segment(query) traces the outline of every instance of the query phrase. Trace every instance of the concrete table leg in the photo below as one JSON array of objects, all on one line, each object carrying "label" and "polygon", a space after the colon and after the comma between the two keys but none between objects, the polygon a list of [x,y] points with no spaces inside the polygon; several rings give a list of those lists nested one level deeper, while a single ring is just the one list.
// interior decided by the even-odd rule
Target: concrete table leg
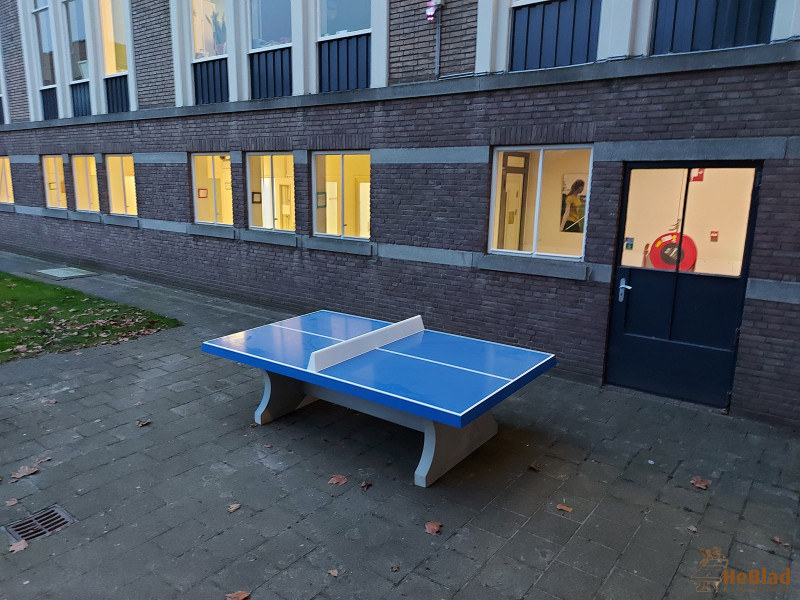
[{"label": "concrete table leg", "polygon": [[256,423],[263,425],[292,411],[314,402],[317,398],[306,394],[303,383],[294,379],[273,373],[265,372],[265,387],[261,402],[255,412],[254,419]]}]

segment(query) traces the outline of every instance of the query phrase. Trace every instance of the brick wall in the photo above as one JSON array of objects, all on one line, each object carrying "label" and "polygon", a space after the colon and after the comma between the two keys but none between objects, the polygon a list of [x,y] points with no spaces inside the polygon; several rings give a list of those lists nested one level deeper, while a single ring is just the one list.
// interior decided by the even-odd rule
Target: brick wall
[{"label": "brick wall", "polygon": [[13,0],[0,0],[0,13],[3,17],[0,21],[0,43],[2,47],[3,67],[5,75],[8,96],[3,101],[8,107],[11,121],[30,121],[26,77],[24,68],[22,44],[17,7],[17,2]]},{"label": "brick wall", "polygon": [[169,2],[162,0],[131,0],[131,4],[136,80],[139,109],[175,106],[175,82],[173,70],[172,45]]},{"label": "brick wall", "polygon": [[470,73],[474,73],[475,65],[475,54],[477,30],[477,0],[448,0],[442,11],[442,16],[440,72],[441,76]]},{"label": "brick wall", "polygon": [[143,218],[185,222],[193,222],[193,203],[190,164],[184,164],[172,165],[134,164],[134,170],[136,182],[138,215]]}]

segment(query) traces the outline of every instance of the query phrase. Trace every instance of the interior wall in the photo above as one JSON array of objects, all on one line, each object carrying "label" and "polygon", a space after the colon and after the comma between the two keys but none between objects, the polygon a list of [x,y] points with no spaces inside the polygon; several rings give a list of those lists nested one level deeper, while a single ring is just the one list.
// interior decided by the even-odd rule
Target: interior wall
[{"label": "interior wall", "polygon": [[[562,216],[562,189],[565,184],[569,187],[578,176],[586,182],[582,196],[589,193],[589,176],[591,156],[591,150],[586,149],[545,150],[543,161],[541,193],[538,220],[537,252],[578,257],[582,256],[584,233],[570,232],[563,232],[560,228]],[[586,231],[586,219],[583,220],[582,232]]]}]

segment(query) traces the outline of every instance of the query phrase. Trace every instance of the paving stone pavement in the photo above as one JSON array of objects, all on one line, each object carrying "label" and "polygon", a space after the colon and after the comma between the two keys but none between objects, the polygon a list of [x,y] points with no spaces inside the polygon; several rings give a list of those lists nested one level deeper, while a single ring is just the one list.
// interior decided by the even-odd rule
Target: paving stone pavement
[{"label": "paving stone pavement", "polygon": [[[0,600],[220,599],[237,590],[251,591],[253,600],[416,599],[654,599],[753,598],[800,599],[798,492],[800,488],[800,442],[794,432],[624,390],[593,387],[545,375],[496,408],[500,434],[427,490],[410,485],[422,445],[421,434],[320,401],[265,426],[249,427],[264,385],[260,371],[200,353],[201,341],[287,317],[293,313],[247,305],[107,273],[60,283],[181,319],[184,326],[129,342],[11,362],[0,368],[0,524],[7,524],[58,502],[77,522],[17,553],[0,552]],[[718,547],[735,570],[792,571],[791,586],[721,586],[717,593],[696,591],[701,549]],[[0,251],[0,271],[27,273],[54,264]],[[9,474],[38,457],[50,456],[37,473],[13,484]],[[695,474],[713,481],[705,492],[689,484]],[[442,535],[425,534],[426,521],[441,521]],[[349,478],[342,487],[327,484],[333,473]],[[147,428],[134,425],[142,417],[153,421]],[[774,535],[790,545],[774,544]],[[229,515],[233,502],[242,507]]]}]

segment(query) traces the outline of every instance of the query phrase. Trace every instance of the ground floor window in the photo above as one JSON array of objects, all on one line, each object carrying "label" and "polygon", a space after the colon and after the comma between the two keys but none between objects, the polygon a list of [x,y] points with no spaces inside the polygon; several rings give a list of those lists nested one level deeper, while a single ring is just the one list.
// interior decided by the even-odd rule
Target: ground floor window
[{"label": "ground floor window", "polygon": [[252,154],[248,156],[250,227],[290,231],[294,231],[295,227],[294,172],[293,158],[291,154]]},{"label": "ground floor window", "polygon": [[577,258],[583,257],[584,238],[591,166],[591,148],[521,148],[500,150],[495,153],[493,194],[491,216],[490,250],[550,256]]},{"label": "ground floor window", "polygon": [[359,238],[369,238],[370,232],[370,154],[349,153],[347,154],[315,154],[314,159],[314,219],[315,233],[321,234]]},{"label": "ground floor window", "polygon": [[10,167],[10,161],[8,157],[0,157],[0,203],[13,203],[14,201]]},{"label": "ground floor window", "polygon": [[193,172],[195,212],[195,220],[199,223],[233,225],[233,201],[232,190],[231,161],[229,155],[193,155]]},{"label": "ground floor window", "polygon": [[134,164],[132,155],[115,155],[106,157],[106,165],[108,176],[110,211],[112,214],[137,215],[137,202],[135,181]]},{"label": "ground floor window", "polygon": [[74,182],[75,184],[76,206],[77,210],[99,212],[99,199],[97,178],[96,161],[94,156],[72,156]]},{"label": "ground floor window", "polygon": [[63,166],[63,160],[61,156],[43,156],[43,165],[46,205],[48,208],[56,208],[67,209],[67,202]]}]

